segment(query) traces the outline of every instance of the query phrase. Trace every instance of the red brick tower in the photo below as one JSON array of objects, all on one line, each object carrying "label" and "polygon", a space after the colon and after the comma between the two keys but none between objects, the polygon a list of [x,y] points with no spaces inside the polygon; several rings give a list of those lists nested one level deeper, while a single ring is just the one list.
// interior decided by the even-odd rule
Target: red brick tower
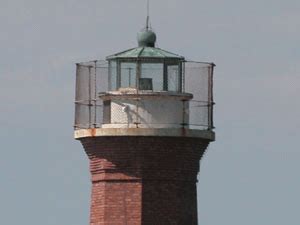
[{"label": "red brick tower", "polygon": [[188,62],[183,57],[155,47],[156,35],[148,26],[138,34],[139,47],[107,57],[106,61],[96,61],[77,64],[76,89],[75,138],[81,141],[90,161],[90,167],[92,186],[92,192],[90,225],[198,225],[196,183],[199,170],[199,162],[209,143],[214,140],[213,123],[213,102],[212,91],[213,63]]}]

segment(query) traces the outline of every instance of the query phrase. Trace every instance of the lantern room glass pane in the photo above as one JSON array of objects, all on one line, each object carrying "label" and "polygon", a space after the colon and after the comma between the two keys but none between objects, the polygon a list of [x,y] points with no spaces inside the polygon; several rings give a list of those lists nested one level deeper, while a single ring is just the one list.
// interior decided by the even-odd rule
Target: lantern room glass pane
[{"label": "lantern room glass pane", "polygon": [[141,82],[143,82],[147,84],[144,86],[151,87],[152,87],[152,90],[155,91],[162,91],[163,89],[163,83],[164,65],[161,63],[142,63],[141,66],[141,71],[140,88],[141,90]]},{"label": "lantern room glass pane", "polygon": [[121,63],[121,76],[120,74],[121,80],[121,87],[125,88],[128,87],[132,87],[132,88],[136,87],[136,63],[129,63],[125,62],[127,63]]},{"label": "lantern room glass pane", "polygon": [[179,66],[177,65],[170,65],[168,66],[167,67],[167,77],[168,83],[167,88],[168,86],[168,91],[173,91],[178,92],[179,90],[179,77],[180,79],[179,72]]},{"label": "lantern room glass pane", "polygon": [[116,61],[110,61],[109,64],[109,90],[116,90],[117,88],[117,65]]}]

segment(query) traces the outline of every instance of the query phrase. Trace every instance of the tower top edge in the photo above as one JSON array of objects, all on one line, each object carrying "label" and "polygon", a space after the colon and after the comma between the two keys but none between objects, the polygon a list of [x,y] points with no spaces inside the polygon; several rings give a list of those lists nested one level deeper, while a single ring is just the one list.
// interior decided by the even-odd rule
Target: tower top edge
[{"label": "tower top edge", "polygon": [[134,136],[138,137],[138,136],[163,137],[178,137],[197,138],[204,139],[208,141],[215,141],[215,132],[208,130],[185,129],[181,128],[91,128],[89,129],[80,129],[74,131],[74,138],[77,139],[85,138],[104,137],[115,137]]}]

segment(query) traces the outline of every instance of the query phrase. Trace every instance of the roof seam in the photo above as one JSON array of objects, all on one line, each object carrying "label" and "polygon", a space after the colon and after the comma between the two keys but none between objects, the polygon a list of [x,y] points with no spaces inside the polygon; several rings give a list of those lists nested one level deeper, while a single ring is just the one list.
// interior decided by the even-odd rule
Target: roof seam
[{"label": "roof seam", "polygon": [[140,57],[143,52],[145,48],[144,46],[139,53],[137,57],[137,58],[141,58]]}]

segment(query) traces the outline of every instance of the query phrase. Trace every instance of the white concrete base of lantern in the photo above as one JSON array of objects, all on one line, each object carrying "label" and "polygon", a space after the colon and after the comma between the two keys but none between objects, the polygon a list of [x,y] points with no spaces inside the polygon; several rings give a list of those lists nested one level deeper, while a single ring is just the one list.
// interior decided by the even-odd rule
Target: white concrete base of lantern
[{"label": "white concrete base of lantern", "polygon": [[103,123],[102,128],[180,128],[189,123],[189,101],[194,97],[190,94],[184,93],[141,91],[137,93],[136,91],[129,92],[119,91],[104,93],[99,96],[105,102],[109,102],[109,104],[105,104],[103,111],[104,125]]}]

